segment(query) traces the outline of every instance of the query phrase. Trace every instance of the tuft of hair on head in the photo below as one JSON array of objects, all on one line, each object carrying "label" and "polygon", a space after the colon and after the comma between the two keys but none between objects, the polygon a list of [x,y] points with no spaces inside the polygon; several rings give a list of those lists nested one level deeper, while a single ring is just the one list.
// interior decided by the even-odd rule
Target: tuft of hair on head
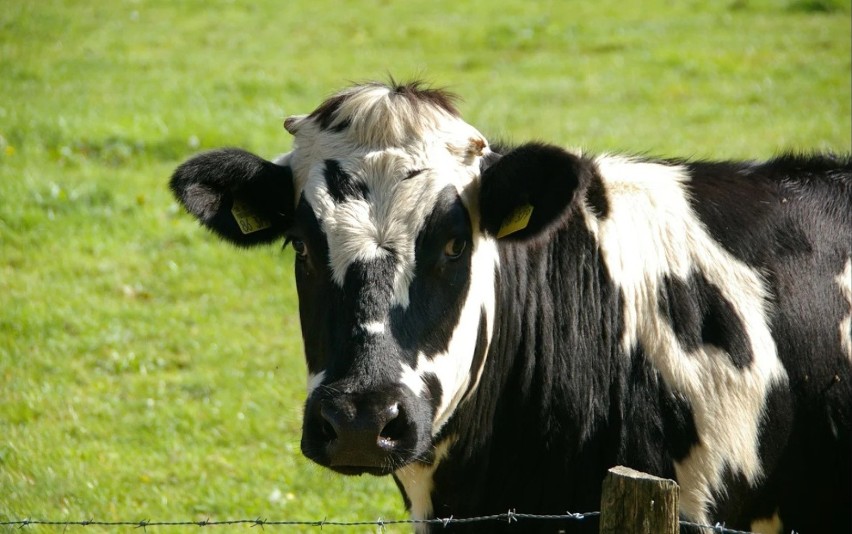
[{"label": "tuft of hair on head", "polygon": [[[347,135],[360,144],[374,148],[403,145],[408,141],[422,137],[425,132],[438,128],[442,121],[460,117],[456,106],[457,96],[446,90],[433,88],[424,82],[417,80],[399,84],[392,79],[388,83],[370,82],[353,85],[329,97],[305,119],[315,122],[320,130]],[[291,122],[290,127],[299,125]]]},{"label": "tuft of hair on head", "polygon": [[387,86],[393,88],[393,93],[407,99],[415,106],[421,103],[429,104],[443,110],[453,117],[460,117],[456,104],[460,99],[459,96],[444,88],[434,88],[426,82],[422,80],[414,80],[403,83],[398,83],[391,77],[388,82]]}]

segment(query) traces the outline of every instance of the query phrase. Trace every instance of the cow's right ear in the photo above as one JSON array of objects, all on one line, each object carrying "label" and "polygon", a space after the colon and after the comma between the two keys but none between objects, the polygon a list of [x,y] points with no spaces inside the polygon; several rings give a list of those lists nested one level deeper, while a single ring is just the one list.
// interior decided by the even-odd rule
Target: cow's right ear
[{"label": "cow's right ear", "polygon": [[226,240],[239,246],[249,246],[273,242],[281,238],[291,225],[294,208],[294,194],[292,173],[290,167],[276,164],[244,150],[233,148],[226,148],[203,153],[193,157],[178,167],[170,180],[170,188],[180,203],[205,226]]}]

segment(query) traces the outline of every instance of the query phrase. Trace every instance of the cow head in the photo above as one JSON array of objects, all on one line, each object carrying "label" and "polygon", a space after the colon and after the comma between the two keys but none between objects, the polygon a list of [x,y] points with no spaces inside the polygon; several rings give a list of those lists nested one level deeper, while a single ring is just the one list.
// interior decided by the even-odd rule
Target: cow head
[{"label": "cow head", "polygon": [[236,148],[204,153],[179,166],[172,179],[171,188],[189,212],[225,239],[243,247],[286,238],[296,251],[295,270],[308,375],[302,443],[304,455],[343,474],[387,474],[413,461],[427,460],[438,434],[460,404],[475,391],[485,366],[495,318],[495,277],[499,264],[496,238],[527,239],[543,232],[566,210],[576,184],[565,178],[577,159],[554,147],[527,145],[501,156],[491,150],[484,136],[460,118],[449,94],[414,83],[400,86],[373,84],[355,86],[336,94],[309,115],[287,118],[285,128],[295,136],[293,150],[273,163]]}]

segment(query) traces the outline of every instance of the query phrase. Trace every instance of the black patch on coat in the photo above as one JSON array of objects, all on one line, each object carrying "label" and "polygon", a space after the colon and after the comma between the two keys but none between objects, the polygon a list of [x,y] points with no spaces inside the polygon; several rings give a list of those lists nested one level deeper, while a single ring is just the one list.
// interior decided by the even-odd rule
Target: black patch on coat
[{"label": "black patch on coat", "polygon": [[666,478],[675,478],[673,461],[682,461],[700,441],[695,423],[693,411],[689,401],[683,394],[672,389],[665,381],[649,360],[641,344],[637,344],[630,354],[629,363],[609,390],[613,400],[608,427],[611,434],[622,436],[616,442],[620,446],[614,454],[620,463]]},{"label": "black patch on coat", "polygon": [[690,192],[689,198],[691,205],[716,241],[741,260],[753,266],[762,267],[784,256],[806,256],[812,254],[815,244],[826,237],[827,219],[839,219],[849,210],[852,169],[852,157],[827,154],[786,154],[765,162],[743,162],[669,161],[686,166],[690,179],[686,184]]},{"label": "black patch on coat", "polygon": [[[537,508],[538,513],[563,513],[567,510],[597,510],[600,505],[600,485],[608,465],[617,465],[607,424],[611,398],[607,393],[618,371],[612,364],[620,365],[628,359],[618,352],[619,312],[618,292],[610,280],[595,240],[583,223],[556,230],[548,241],[501,241],[493,338],[487,353],[479,386],[456,410],[441,435],[458,437],[448,456],[438,464],[434,477],[433,507],[435,517],[470,516],[489,510]],[[449,531],[476,532],[502,532],[506,530],[526,532],[598,532],[595,518],[583,521],[525,522],[510,527],[495,523],[476,525],[449,525]],[[656,446],[653,454],[665,454],[662,446]]]},{"label": "black patch on coat", "polygon": [[[459,321],[462,308],[468,296],[471,278],[472,228],[467,210],[454,187],[448,185],[438,196],[434,207],[416,240],[414,278],[409,287],[409,306],[404,309],[399,306],[392,308],[390,316],[391,332],[404,351],[413,355],[412,367],[416,362],[416,354],[421,351],[429,358],[447,351],[452,334]],[[451,239],[464,240],[467,244],[461,256],[455,259],[448,258],[444,252],[445,246]]]},{"label": "black patch on coat", "polygon": [[366,185],[358,181],[342,169],[338,161],[331,159],[325,160],[324,176],[327,184],[328,192],[336,203],[342,203],[348,200],[355,199],[365,199],[367,195]]},{"label": "black patch on coat", "polygon": [[675,461],[680,462],[687,457],[694,446],[701,443],[695,423],[694,416],[690,402],[683,394],[673,391],[661,383],[659,398],[659,402],[665,436],[666,447]]},{"label": "black patch on coat", "polygon": [[433,417],[441,403],[442,400],[443,390],[440,380],[434,373],[427,373],[423,375],[422,379],[426,387],[427,394],[432,408]]},{"label": "black patch on coat", "polygon": [[720,290],[700,273],[693,273],[687,281],[676,277],[665,276],[658,295],[659,312],[671,325],[681,345],[688,351],[694,351],[703,345],[712,345],[725,351],[734,366],[740,369],[747,367],[752,363],[753,357],[747,333],[741,319],[731,303],[721,294]]},{"label": "black patch on coat", "polygon": [[307,117],[317,122],[322,130],[330,130],[337,133],[341,132],[349,127],[350,121],[347,119],[342,120],[332,127],[332,124],[335,120],[340,107],[346,101],[348,94],[334,95],[325,101]]},{"label": "black patch on coat", "polygon": [[604,185],[600,175],[596,172],[590,172],[585,194],[587,203],[593,214],[599,219],[606,219],[610,212],[610,208]]},{"label": "black patch on coat", "polygon": [[444,89],[433,88],[423,81],[416,80],[404,83],[396,83],[392,78],[389,83],[392,89],[391,96],[404,98],[410,102],[415,108],[423,104],[428,104],[443,110],[451,116],[458,117],[459,113],[456,107],[455,102],[459,99],[456,95]]}]

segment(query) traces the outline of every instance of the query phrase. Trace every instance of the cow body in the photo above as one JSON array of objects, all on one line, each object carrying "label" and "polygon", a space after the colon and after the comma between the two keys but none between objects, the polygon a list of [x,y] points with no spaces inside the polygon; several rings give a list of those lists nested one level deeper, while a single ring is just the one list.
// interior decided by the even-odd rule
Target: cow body
[{"label": "cow body", "polygon": [[[842,297],[849,280],[849,208],[849,183],[827,180],[815,190],[802,188],[814,176],[795,158],[758,165],[673,164],[669,162],[617,162],[618,173],[600,175],[609,201],[596,207],[595,190],[545,242],[502,245],[495,332],[477,395],[459,409],[446,434],[454,444],[439,465],[402,484],[406,489],[433,479],[432,512],[439,517],[472,515],[483,510],[534,509],[551,513],[598,510],[601,482],[608,466],[621,464],[680,481],[683,516],[707,523],[724,520],[729,527],[746,529],[783,511],[784,524],[805,533],[848,524],[850,473],[850,358],[843,344],[848,330],[849,302]],[[840,511],[834,519],[808,510]],[[725,205],[718,194],[730,195],[737,204]],[[636,176],[649,178],[649,183],[636,184]],[[821,214],[834,204],[833,216]],[[730,180],[722,191],[713,187]]]},{"label": "cow body", "polygon": [[[680,482],[682,517],[746,529],[765,521],[802,532],[850,529],[852,486],[852,169],[849,158],[787,155],[765,163],[715,163],[588,155],[539,144],[491,148],[481,134],[461,120],[447,95],[415,84],[396,86],[370,84],[343,90],[307,116],[289,118],[285,127],[297,137],[293,150],[273,164],[236,149],[200,155],[177,169],[171,186],[186,208],[219,234],[242,246],[288,237],[297,249],[296,276],[309,377],[302,447],[308,458],[344,474],[393,474],[414,517],[463,517],[504,512],[559,513],[597,510],[606,469],[619,463]],[[248,233],[238,229],[230,210],[235,201],[253,211],[264,228]],[[597,528],[592,522],[524,524],[523,529]]]}]

